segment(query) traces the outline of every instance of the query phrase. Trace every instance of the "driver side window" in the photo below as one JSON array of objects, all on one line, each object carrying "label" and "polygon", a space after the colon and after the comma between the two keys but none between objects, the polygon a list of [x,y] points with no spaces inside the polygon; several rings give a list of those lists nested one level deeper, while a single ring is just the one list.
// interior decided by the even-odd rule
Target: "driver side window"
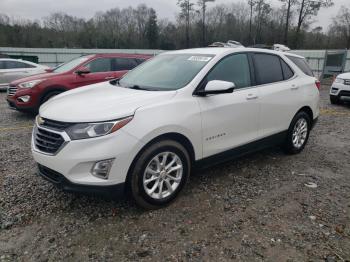
[{"label": "driver side window", "polygon": [[89,69],[91,73],[108,72],[113,71],[112,68],[112,59],[110,58],[98,58],[85,65],[85,67]]},{"label": "driver side window", "polygon": [[242,88],[251,86],[250,68],[248,58],[246,54],[235,54],[237,55],[232,55],[225,58],[216,64],[213,70],[209,73],[207,77],[207,81],[218,80],[232,82],[235,84],[236,88]]}]

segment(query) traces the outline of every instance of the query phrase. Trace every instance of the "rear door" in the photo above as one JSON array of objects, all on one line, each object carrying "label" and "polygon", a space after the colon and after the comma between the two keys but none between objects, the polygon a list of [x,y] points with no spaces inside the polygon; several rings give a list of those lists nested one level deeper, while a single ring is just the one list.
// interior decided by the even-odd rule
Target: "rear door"
[{"label": "rear door", "polygon": [[133,69],[138,66],[138,62],[136,59],[132,58],[115,58],[115,63],[114,74],[115,78],[120,78],[129,71]]},{"label": "rear door", "polygon": [[295,84],[295,74],[289,65],[278,55],[265,53],[255,53],[253,57],[256,79],[260,95],[260,118],[259,137],[262,138],[287,130],[290,124],[292,118],[296,111],[299,104],[300,94],[299,86]]},{"label": "rear door", "polygon": [[233,93],[216,95],[212,95],[204,97],[196,97],[201,108],[202,124],[203,155],[206,157],[246,144],[257,139],[258,131],[259,109],[258,88],[253,86],[252,76],[250,68],[249,56],[243,53],[241,54],[236,54],[226,57],[219,62],[217,64],[207,76],[204,80],[203,87],[208,82],[212,80],[219,80],[233,82],[236,87]]}]

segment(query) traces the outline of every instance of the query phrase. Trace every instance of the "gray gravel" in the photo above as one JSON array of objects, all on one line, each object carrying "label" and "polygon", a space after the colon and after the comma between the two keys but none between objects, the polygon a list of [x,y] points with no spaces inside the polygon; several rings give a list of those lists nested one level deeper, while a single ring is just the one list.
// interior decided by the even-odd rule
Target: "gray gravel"
[{"label": "gray gravel", "polygon": [[[304,152],[295,156],[287,156],[277,147],[204,170],[197,171],[178,200],[166,209],[149,212],[141,211],[127,201],[115,201],[61,192],[35,174],[35,164],[31,157],[30,148],[31,127],[34,117],[7,109],[4,92],[0,96],[0,261],[140,261],[226,261],[230,260],[253,261],[350,261],[350,105],[333,106],[328,103],[328,87],[322,87],[322,115],[310,138],[309,143]],[[316,184],[316,189],[304,185],[310,182]]]}]

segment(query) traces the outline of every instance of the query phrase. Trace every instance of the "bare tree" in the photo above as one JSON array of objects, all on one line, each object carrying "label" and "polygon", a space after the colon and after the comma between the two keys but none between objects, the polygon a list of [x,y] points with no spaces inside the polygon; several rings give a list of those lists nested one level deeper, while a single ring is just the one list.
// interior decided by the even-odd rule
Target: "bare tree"
[{"label": "bare tree", "polygon": [[185,31],[186,45],[187,49],[190,45],[190,25],[191,13],[192,13],[194,9],[194,4],[190,1],[192,0],[178,0],[178,6],[181,8],[180,17],[185,19]]},{"label": "bare tree", "polygon": [[206,17],[207,3],[210,2],[215,2],[215,0],[198,0],[198,4],[201,10],[202,18],[202,46],[205,46],[206,44]]},{"label": "bare tree", "polygon": [[288,45],[288,34],[290,22],[291,16],[291,10],[293,6],[297,3],[297,0],[279,0],[282,2],[286,4],[286,18],[284,32],[284,44]]},{"label": "bare tree", "polygon": [[250,8],[250,12],[249,25],[249,40],[247,40],[251,43],[253,42],[252,35],[252,28],[253,16],[253,12],[254,8],[257,3],[257,0],[248,0],[248,4]]},{"label": "bare tree", "polygon": [[331,27],[330,25],[331,32],[332,32],[340,38],[345,44],[347,49],[350,49],[350,10],[348,7],[342,6],[337,16],[333,18],[333,21]]},{"label": "bare tree", "polygon": [[298,20],[296,29],[295,42],[294,44],[296,48],[297,47],[301,44],[299,44],[300,33],[301,29],[305,22],[306,22],[313,17],[316,16],[321,8],[325,8],[329,7],[333,5],[333,0],[298,0],[299,7],[298,11],[299,15],[298,16]]},{"label": "bare tree", "polygon": [[261,38],[262,25],[267,22],[267,18],[269,14],[272,10],[271,6],[265,1],[267,0],[257,0],[255,9],[256,9],[257,14],[256,17],[256,30],[254,40],[254,44],[257,44],[255,43],[260,42]]}]

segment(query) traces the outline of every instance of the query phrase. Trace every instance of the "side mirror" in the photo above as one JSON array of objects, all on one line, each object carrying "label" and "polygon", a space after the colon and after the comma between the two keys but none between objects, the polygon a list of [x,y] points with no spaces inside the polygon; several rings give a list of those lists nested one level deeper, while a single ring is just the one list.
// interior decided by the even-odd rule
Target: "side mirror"
[{"label": "side mirror", "polygon": [[236,85],[232,82],[216,80],[211,80],[213,81],[209,81],[205,87],[204,90],[198,91],[196,94],[200,96],[213,95],[218,94],[233,93],[235,86]]},{"label": "side mirror", "polygon": [[82,67],[75,72],[75,73],[79,75],[89,74],[90,72],[90,70],[86,67]]},{"label": "side mirror", "polygon": [[48,68],[44,70],[48,73],[51,73],[55,70],[51,68]]}]

